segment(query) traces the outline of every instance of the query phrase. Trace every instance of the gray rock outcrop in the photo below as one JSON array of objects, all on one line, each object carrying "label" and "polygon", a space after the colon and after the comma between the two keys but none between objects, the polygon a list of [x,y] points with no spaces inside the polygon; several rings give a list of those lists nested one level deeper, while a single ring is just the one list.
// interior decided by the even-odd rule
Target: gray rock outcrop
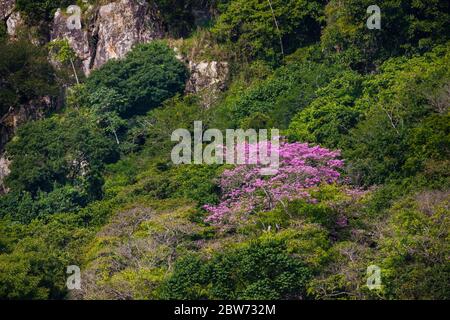
[{"label": "gray rock outcrop", "polygon": [[132,48],[135,44],[148,42],[152,40],[162,38],[164,34],[161,20],[155,7],[145,2],[126,0],[120,0],[96,8],[90,7],[83,15],[81,21],[81,28],[68,28],[68,22],[71,16],[66,14],[64,10],[60,9],[56,12],[51,33],[51,40],[64,38],[68,40],[72,48],[82,62],[84,74],[88,75],[92,69],[98,68],[111,59],[124,57]]}]

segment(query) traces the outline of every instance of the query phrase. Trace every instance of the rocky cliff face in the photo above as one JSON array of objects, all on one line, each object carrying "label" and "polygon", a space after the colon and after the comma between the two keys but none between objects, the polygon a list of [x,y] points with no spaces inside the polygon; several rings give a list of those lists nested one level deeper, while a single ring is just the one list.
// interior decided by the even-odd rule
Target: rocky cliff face
[{"label": "rocky cliff face", "polygon": [[8,167],[10,163],[7,158],[4,152],[4,148],[6,144],[14,135],[19,126],[29,121],[33,120],[42,119],[48,110],[54,108],[54,101],[47,97],[44,97],[40,99],[29,101],[29,102],[18,107],[12,108],[4,115],[0,119],[0,194],[5,193],[7,190],[3,183],[4,178],[9,174],[9,169]]},{"label": "rocky cliff face", "polygon": [[14,9],[16,0],[0,0],[0,19],[5,22],[6,22],[7,18],[10,16]]},{"label": "rocky cliff face", "polygon": [[200,95],[202,99],[202,102],[205,107],[209,107],[214,103],[218,96],[219,92],[224,91],[229,73],[228,62],[204,61],[197,62],[193,61],[189,61],[188,66],[190,73],[190,77],[188,80],[186,87],[186,92]]},{"label": "rocky cliff face", "polygon": [[[73,20],[73,11],[68,13],[66,8],[57,9],[50,27],[50,40],[61,39],[67,39],[81,62],[81,68],[87,76],[93,69],[98,68],[111,59],[124,57],[132,48],[136,44],[164,38],[165,34],[162,19],[156,6],[143,1],[129,0],[117,0],[101,6],[91,6],[82,12],[80,22],[82,26],[73,28],[70,24]],[[193,61],[193,59],[179,56],[180,60],[184,61],[189,69],[191,74],[186,86],[186,92],[201,95],[204,106],[209,107],[215,100],[218,93],[224,89],[228,74],[228,66],[226,62],[208,61]],[[1,181],[8,172],[8,162],[2,153],[5,145],[15,133],[18,126],[28,121],[43,118],[44,111],[55,107],[48,98],[43,98],[38,101],[31,101],[17,108],[13,108],[0,119],[0,159],[3,159],[0,165],[0,193],[5,191]],[[8,34],[12,37],[16,36],[19,27],[25,25],[19,12],[14,11],[16,0],[0,0],[0,20],[7,28]]]},{"label": "rocky cliff face", "polygon": [[8,189],[3,185],[3,181],[4,179],[10,172],[9,168],[10,162],[6,157],[5,155],[4,155],[0,157],[0,195],[5,193],[8,192]]},{"label": "rocky cliff face", "polygon": [[55,14],[51,34],[51,40],[60,39],[67,39],[70,45],[77,55],[77,56],[82,63],[82,68],[85,74],[89,73],[91,66],[91,62],[93,54],[94,49],[91,48],[89,40],[90,36],[88,28],[79,28],[69,29],[68,25],[69,21],[69,15],[65,14],[61,9],[58,9]]},{"label": "rocky cliff face", "polygon": [[17,31],[20,27],[24,26],[24,22],[19,12],[13,12],[8,18],[6,21],[7,31],[10,37],[14,37],[17,36]]},{"label": "rocky cliff face", "polygon": [[14,12],[15,5],[16,1],[14,0],[0,0],[0,23],[2,23],[10,36],[14,36],[18,25],[19,25],[23,22],[22,21],[18,12]]},{"label": "rocky cliff face", "polygon": [[[120,0],[96,8],[92,6],[83,13],[81,28],[69,28],[68,24],[70,17],[64,10],[60,9],[55,13],[51,35],[51,39],[67,39],[81,61],[83,71],[87,75],[94,69],[98,68],[111,59],[123,58],[132,48],[135,44],[147,42],[165,37],[162,19],[156,7],[144,2],[125,0]],[[226,62],[208,61],[196,62],[180,57],[186,64],[191,72],[191,76],[186,85],[186,93],[198,93],[204,95],[204,105],[209,106],[213,101],[218,92],[224,89],[225,84],[228,74],[228,66]]]},{"label": "rocky cliff face", "polygon": [[81,28],[69,28],[68,22],[72,21],[71,15],[60,9],[56,12],[53,23],[51,34],[51,40],[66,38],[82,62],[83,71],[88,75],[92,69],[100,67],[110,59],[115,58],[122,58],[135,44],[163,38],[164,34],[161,20],[155,7],[145,2],[125,0],[120,0],[95,8],[92,6],[82,14],[81,24]]},{"label": "rocky cliff face", "polygon": [[134,44],[148,42],[152,40],[162,38],[164,35],[162,26],[162,22],[155,7],[151,7],[148,3],[141,4],[135,1],[121,0],[121,1],[108,4],[99,8],[94,32],[94,36],[98,39],[97,44],[95,58],[93,62],[93,67],[97,68],[112,58],[121,58],[130,50]]},{"label": "rocky cliff face", "polygon": [[[123,0],[117,0],[101,6],[90,6],[82,12],[79,21],[79,26],[73,27],[74,15],[75,11],[69,11],[65,8],[58,9],[52,22],[50,34],[50,40],[61,39],[67,39],[80,60],[83,72],[87,75],[94,69],[98,68],[111,59],[123,58],[132,48],[135,44],[148,42],[157,39],[164,38],[165,34],[162,19],[156,6],[143,1]],[[228,66],[226,62],[208,61],[195,61],[183,57],[179,59],[184,61],[192,74],[186,86],[186,92],[205,95],[205,104],[210,105],[213,101],[213,97],[224,88],[228,73]],[[14,12],[15,0],[0,0],[0,17],[6,25],[10,36],[15,36],[19,26],[24,25],[19,12]],[[202,12],[197,9],[195,17],[199,15],[197,11]]]}]

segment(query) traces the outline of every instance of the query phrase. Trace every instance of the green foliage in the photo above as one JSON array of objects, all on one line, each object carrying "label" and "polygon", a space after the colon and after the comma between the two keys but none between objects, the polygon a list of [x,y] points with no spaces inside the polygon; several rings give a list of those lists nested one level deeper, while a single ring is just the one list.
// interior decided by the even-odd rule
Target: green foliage
[{"label": "green foliage", "polygon": [[362,77],[353,72],[345,72],[334,79],[326,86],[321,88],[316,91],[316,97],[307,107],[302,110],[293,118],[288,131],[289,137],[297,141],[306,141],[321,144],[331,148],[335,148],[340,146],[348,133],[358,122],[362,114],[361,106],[355,105],[355,101],[358,99],[362,92]]},{"label": "green foliage", "polygon": [[76,59],[77,61],[77,56],[75,52],[71,47],[67,39],[57,39],[52,41],[48,44],[50,53],[55,61],[60,63],[64,66],[69,66],[70,67],[75,78],[77,84],[79,84],[79,79],[75,65]]},{"label": "green foliage", "polygon": [[16,0],[16,9],[25,14],[30,20],[31,24],[36,24],[42,21],[50,21],[53,17],[54,12],[57,8],[66,7],[74,3],[72,1],[66,0],[48,1],[50,0]]},{"label": "green foliage", "polygon": [[26,226],[2,228],[10,222],[6,220],[0,220],[0,230],[8,232],[4,236],[10,240],[8,249],[0,254],[0,296],[5,299],[62,299],[66,294],[66,267],[78,260],[81,247],[88,233],[82,227],[82,219],[73,215],[55,215],[45,221],[36,221]]},{"label": "green foliage", "polygon": [[289,54],[299,47],[304,46],[319,38],[323,7],[321,1],[291,0],[287,1],[273,0],[268,1],[254,0],[235,0],[230,3],[219,17],[213,29],[213,33],[217,36],[218,40],[228,46],[230,54],[235,55],[241,61],[257,59],[263,59],[275,64],[279,63],[284,54]]},{"label": "green foliage", "polygon": [[179,197],[196,201],[200,206],[209,203],[216,203],[218,200],[218,188],[214,180],[218,178],[218,171],[221,170],[214,166],[202,165],[198,166],[180,166],[174,169],[172,174],[173,184],[178,186],[172,196]]},{"label": "green foliage", "polygon": [[[0,299],[67,299],[65,267],[78,264],[83,271],[83,290],[76,297],[87,299],[449,299],[449,149],[449,84],[448,3],[438,0],[426,1],[381,0],[381,30],[366,29],[367,7],[373,3],[365,0],[325,1],[287,0],[180,1],[162,0],[156,2],[170,35],[191,38],[171,41],[189,61],[229,61],[231,82],[208,109],[201,106],[199,95],[183,95],[187,72],[170,47],[159,41],[138,45],[121,60],[112,60],[86,78],[85,83],[68,88],[66,102],[57,115],[22,125],[6,148],[12,173],[5,179],[10,192],[0,196]],[[225,165],[173,165],[170,160],[171,133],[181,127],[193,132],[193,122],[201,120],[204,128],[280,128],[289,139],[341,149],[346,166],[342,173],[346,185],[321,185],[311,191],[310,200],[284,201],[267,212],[255,210],[233,224],[211,225],[205,222],[204,204],[215,204],[221,196],[216,184]],[[25,41],[7,41],[5,31],[0,29],[0,117],[11,108],[25,110],[43,96],[55,96],[55,76],[46,51]],[[28,23],[46,30],[55,9],[73,3],[17,0],[17,8]],[[48,44],[53,60],[76,74],[77,58],[65,39]],[[369,290],[366,285],[368,265],[381,266],[382,290]]]},{"label": "green foliage", "polygon": [[92,277],[93,281],[84,283],[84,298],[120,299],[155,298],[157,288],[165,277],[164,274],[179,250],[184,253],[190,245],[190,237],[194,234],[199,234],[202,228],[189,220],[192,210],[191,204],[183,200],[172,200],[156,201],[143,197],[128,198],[125,203],[117,204],[111,210],[115,213],[90,241],[83,256],[85,263],[84,271],[87,276]]},{"label": "green foliage", "polygon": [[63,63],[67,63],[72,61],[76,59],[76,54],[70,46],[68,41],[69,40],[66,39],[62,40],[53,40],[49,45],[50,50],[55,52],[54,53],[55,57],[59,62]]},{"label": "green foliage", "polygon": [[154,42],[138,45],[121,60],[110,60],[98,70],[94,71],[86,81],[86,87],[89,94],[94,94],[101,88],[113,89],[119,95],[125,98],[129,103],[125,112],[129,116],[145,112],[160,105],[165,100],[181,92],[184,88],[187,73],[183,64],[175,58],[175,53],[171,49],[161,42]]},{"label": "green foliage", "polygon": [[41,191],[34,197],[28,192],[11,192],[1,198],[0,199],[0,217],[7,217],[12,220],[24,223],[28,223],[35,218],[41,218],[51,214],[65,212],[75,212],[88,202],[89,196],[85,191],[75,187],[69,186],[62,187],[58,187],[49,193]]},{"label": "green foliage", "polygon": [[158,7],[162,14],[166,28],[173,36],[178,37],[184,37],[189,34],[192,29],[194,25],[194,17],[192,11],[192,4],[197,1],[187,0],[178,1],[174,0],[159,0],[158,3]]},{"label": "green foliage", "polygon": [[0,42],[3,42],[7,40],[8,36],[7,29],[6,25],[2,24],[0,26]]},{"label": "green foliage", "polygon": [[75,212],[88,203],[102,196],[103,179],[102,174],[105,164],[116,160],[118,154],[116,144],[103,133],[90,118],[76,111],[62,116],[57,116],[39,121],[31,122],[21,127],[15,137],[7,146],[8,155],[12,159],[11,172],[6,179],[7,185],[11,188],[11,192],[0,198],[0,217],[8,217],[15,221],[28,223],[35,218],[42,218],[50,214],[66,212]]},{"label": "green foliage", "polygon": [[[213,14],[218,9],[215,7],[229,0],[158,0],[157,3],[158,8],[162,15],[164,24],[166,29],[173,38],[187,37],[197,26],[206,26],[209,22],[209,15]],[[199,16],[200,11],[203,16]]]},{"label": "green foliage", "polygon": [[[408,149],[404,166],[404,170],[413,174],[418,172],[425,171],[430,180],[438,180],[440,175],[448,178],[448,172],[439,167],[445,168],[448,164],[448,160],[450,155],[449,145],[450,147],[450,115],[448,112],[445,114],[433,114],[423,119],[423,121],[413,128],[407,139]],[[447,184],[443,180],[443,185]]]},{"label": "green foliage", "polygon": [[[13,299],[46,299],[51,297],[56,298],[62,298],[61,292],[62,288],[50,288],[46,287],[47,283],[54,283],[57,277],[63,277],[63,271],[64,265],[61,261],[61,257],[54,253],[49,254],[47,245],[42,240],[36,239],[28,239],[28,241],[22,241],[19,247],[11,254],[0,256],[0,268],[1,272],[0,279],[0,296],[4,298]],[[61,271],[56,269],[61,268]]]},{"label": "green foliage", "polygon": [[145,150],[147,155],[156,156],[154,155],[169,157],[171,148],[177,143],[171,141],[171,135],[176,129],[183,128],[189,130],[193,135],[194,121],[202,121],[204,128],[208,127],[211,121],[212,113],[199,105],[198,97],[192,96],[187,96],[183,97],[177,96],[165,101],[162,107],[152,110],[144,117],[138,119],[141,130],[146,137]]},{"label": "green foliage", "polygon": [[[344,148],[344,157],[350,159],[352,165],[351,170],[355,180],[366,184],[383,182],[388,178],[403,177],[417,173],[421,166],[412,165],[418,158],[440,153],[446,154],[449,150],[421,150],[415,145],[410,152],[411,141],[420,129],[414,127],[421,126],[420,122],[430,116],[435,121],[440,118],[436,123],[444,123],[447,111],[439,110],[433,106],[433,97],[437,94],[447,94],[439,91],[435,93],[435,88],[443,88],[448,82],[449,77],[448,46],[438,46],[431,52],[411,59],[399,58],[388,61],[381,68],[381,72],[364,83],[364,94],[357,103],[365,111],[364,120],[358,123],[357,127],[350,132],[350,139],[349,146]],[[440,147],[434,142],[427,147]],[[440,142],[445,144],[445,140]]]},{"label": "green foliage", "polygon": [[368,7],[374,3],[368,0],[351,0],[343,1],[333,0],[328,3],[325,10],[327,23],[322,35],[322,45],[328,53],[338,52],[341,60],[358,70],[365,71],[372,70],[383,61],[390,57],[413,52],[418,52],[430,49],[434,43],[441,43],[447,41],[450,35],[447,25],[449,19],[448,2],[443,0],[426,1],[422,0],[415,1],[401,0],[383,0],[376,3],[381,9],[381,30],[369,30],[365,24],[370,15],[366,12]]},{"label": "green foliage", "polygon": [[293,257],[286,252],[286,245],[282,240],[268,238],[242,245],[235,249],[231,249],[225,252],[217,254],[206,262],[194,256],[189,256],[177,262],[175,266],[173,275],[161,286],[161,297],[167,299],[198,299],[202,298],[217,299],[283,299],[304,297],[304,291],[305,285],[310,276],[310,272],[301,261]]},{"label": "green foliage", "polygon": [[119,116],[126,111],[128,104],[128,100],[113,89],[102,87],[87,97],[89,107],[93,116],[101,127],[111,134],[113,134],[117,144],[121,144],[118,137],[118,132],[120,128],[125,126],[126,122]]},{"label": "green foliage", "polygon": [[200,206],[209,202],[216,203],[218,199],[218,189],[214,180],[218,175],[218,170],[215,166],[201,165],[187,165],[171,166],[164,162],[157,162],[152,168],[142,173],[137,177],[138,181],[133,188],[133,194],[138,195],[144,194],[156,199],[181,198],[192,200],[196,202]]},{"label": "green foliage", "polygon": [[383,237],[381,241],[381,256],[383,260],[386,287],[384,288],[387,296],[391,298],[400,299],[449,299],[450,271],[446,254],[449,250],[449,240],[450,221],[448,215],[449,193],[436,192],[422,192],[413,197],[408,197],[399,202],[392,208],[391,213],[384,231],[388,237]]},{"label": "green foliage", "polygon": [[308,61],[301,63],[293,63],[278,69],[270,76],[266,79],[261,81],[257,81],[249,87],[245,83],[232,89],[231,93],[226,97],[220,108],[224,109],[228,115],[229,126],[248,126],[248,122],[259,113],[270,117],[275,126],[287,127],[291,119],[297,112],[303,108],[314,98],[316,89],[326,84],[340,70],[340,66],[331,66]]},{"label": "green foliage", "polygon": [[35,99],[48,95],[52,96],[56,94],[55,78],[53,69],[49,63],[47,57],[47,52],[43,49],[35,46],[26,41],[8,41],[4,42],[0,41],[0,116],[6,113],[10,107],[16,107],[29,101]]},{"label": "green foliage", "polygon": [[41,190],[47,192],[54,190],[56,184],[63,186],[67,184],[75,186],[88,193],[90,198],[95,198],[100,195],[102,182],[101,173],[104,164],[115,160],[116,152],[114,145],[104,135],[89,118],[77,112],[74,112],[65,116],[49,118],[44,120],[28,123],[20,128],[15,138],[7,146],[7,152],[13,161],[10,174],[7,178],[7,184],[14,191],[27,191],[35,195]]}]

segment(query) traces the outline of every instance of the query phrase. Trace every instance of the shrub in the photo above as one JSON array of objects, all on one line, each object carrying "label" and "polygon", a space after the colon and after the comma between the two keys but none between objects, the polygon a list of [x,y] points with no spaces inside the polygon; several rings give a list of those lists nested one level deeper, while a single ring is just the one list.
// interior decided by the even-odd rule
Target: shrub
[{"label": "shrub", "polygon": [[120,60],[110,60],[98,70],[94,71],[86,81],[86,87],[89,93],[93,94],[101,88],[113,89],[119,95],[127,99],[128,105],[125,113],[130,116],[135,114],[144,113],[150,109],[157,107],[165,100],[183,91],[186,79],[187,73],[185,66],[180,61],[176,59],[174,51],[161,42],[154,41],[147,44],[140,44],[127,54],[125,58]]},{"label": "shrub", "polygon": [[[432,151],[429,147],[445,144],[445,126],[442,127],[445,116],[432,106],[432,97],[440,92],[435,92],[437,88],[443,88],[448,82],[450,72],[448,60],[449,56],[448,46],[437,46],[432,52],[409,59],[401,58],[395,58],[388,61],[380,68],[380,73],[364,82],[364,93],[356,104],[365,111],[363,120],[359,122],[357,126],[350,131],[348,146],[343,148],[344,157],[350,160],[350,169],[353,177],[357,183],[367,184],[382,183],[388,179],[408,177],[418,172],[417,161],[424,163],[425,159],[436,155],[436,151]],[[410,143],[416,139],[418,143],[424,135],[424,128],[420,129],[420,122],[434,120],[432,126],[426,130],[428,135],[433,136],[434,141],[429,143],[426,149]],[[443,130],[442,134],[436,131]]]},{"label": "shrub", "polygon": [[414,1],[401,1],[383,0],[376,3],[381,8],[381,30],[367,30],[366,22],[370,15],[366,13],[367,8],[375,3],[368,0],[348,0],[344,2],[338,0],[328,1],[325,11],[327,22],[322,35],[322,44],[327,53],[338,52],[341,60],[358,70],[365,72],[372,70],[390,57],[405,54],[430,50],[433,44],[447,41],[450,35],[446,24],[449,19],[448,2],[440,0],[430,2],[422,0]]},{"label": "shrub", "polygon": [[249,0],[237,0],[230,3],[219,17],[213,31],[219,40],[229,46],[230,53],[242,60],[263,59],[275,64],[279,63],[283,55],[291,53],[296,49],[318,39],[320,34],[320,23],[323,7],[320,1],[291,0],[287,1],[273,0],[269,1]]},{"label": "shrub", "polygon": [[47,52],[43,49],[35,46],[26,41],[22,41],[4,42],[0,41],[0,117],[8,111],[10,107],[16,107],[29,101],[35,99],[48,95],[53,96],[57,94],[54,71],[48,61]]},{"label": "shrub", "polygon": [[288,131],[289,138],[298,141],[306,141],[323,145],[333,148],[342,147],[348,133],[359,121],[362,115],[363,111],[355,102],[362,93],[362,77],[353,72],[345,72],[337,77],[328,85],[317,90],[316,93],[317,96],[308,106],[302,110],[293,118]]},{"label": "shrub", "polygon": [[12,161],[10,174],[6,180],[7,185],[14,191],[29,191],[33,196],[37,194],[39,190],[49,192],[53,190],[56,185],[64,185],[68,184],[78,186],[86,192],[92,200],[100,195],[102,183],[101,172],[105,163],[116,161],[117,151],[114,143],[111,143],[89,118],[77,112],[62,117],[54,117],[28,123],[19,129],[17,135],[7,146],[7,151]]},{"label": "shrub", "polygon": [[222,103],[219,107],[226,116],[225,118],[230,122],[228,125],[236,127],[243,126],[247,126],[249,121],[253,121],[257,114],[264,114],[268,119],[264,122],[269,123],[278,128],[287,128],[291,119],[294,115],[305,107],[314,99],[316,90],[320,87],[326,85],[342,68],[338,65],[321,64],[311,61],[305,62],[294,62],[286,66],[281,67],[272,74],[263,80],[255,81],[249,86],[246,82],[235,84],[232,88]]},{"label": "shrub", "polygon": [[205,261],[195,256],[188,256],[176,262],[173,275],[161,286],[160,296],[165,299],[199,299],[203,298],[216,299],[286,299],[303,298],[305,293],[305,286],[311,274],[310,270],[300,261],[287,253],[285,244],[282,240],[270,239],[260,240],[217,254],[209,260]]}]

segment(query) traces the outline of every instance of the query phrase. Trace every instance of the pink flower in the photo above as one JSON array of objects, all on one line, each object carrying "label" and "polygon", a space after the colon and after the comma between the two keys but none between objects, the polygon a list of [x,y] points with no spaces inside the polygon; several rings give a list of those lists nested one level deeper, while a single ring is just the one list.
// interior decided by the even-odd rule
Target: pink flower
[{"label": "pink flower", "polygon": [[[258,146],[245,144],[246,155],[246,164],[236,166],[232,169],[224,171],[220,180],[220,185],[222,192],[222,199],[220,204],[216,206],[208,205],[204,207],[210,214],[206,220],[213,223],[220,223],[225,216],[249,213],[256,208],[260,210],[270,210],[278,203],[284,200],[307,199],[314,202],[308,191],[324,183],[335,183],[339,181],[340,173],[336,170],[343,167],[344,161],[336,158],[340,156],[340,151],[334,151],[318,146],[310,146],[306,143],[280,143],[279,152],[279,165],[278,172],[273,176],[260,176],[260,169],[264,166],[258,162],[252,164],[249,155],[250,151],[254,151]],[[267,149],[271,150],[270,142]]]}]

